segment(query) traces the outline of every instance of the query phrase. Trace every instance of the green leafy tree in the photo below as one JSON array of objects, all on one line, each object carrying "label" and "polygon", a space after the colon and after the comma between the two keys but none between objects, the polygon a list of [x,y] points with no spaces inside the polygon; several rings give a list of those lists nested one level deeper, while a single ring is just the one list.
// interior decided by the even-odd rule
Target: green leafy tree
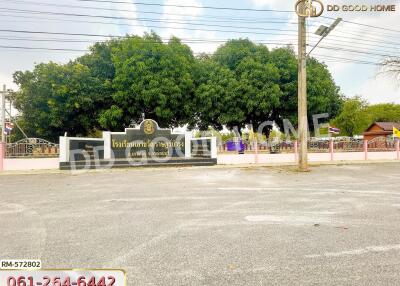
[{"label": "green leafy tree", "polygon": [[199,58],[193,72],[193,76],[196,87],[194,96],[191,102],[191,117],[189,117],[189,124],[191,128],[196,127],[202,130],[207,130],[209,125],[218,130],[223,129],[223,125],[228,125],[233,122],[237,124],[245,121],[245,112],[236,103],[240,100],[238,92],[237,94],[238,83],[233,72],[227,68],[222,66],[210,58]]},{"label": "green leafy tree", "polygon": [[[279,70],[274,65],[267,63],[263,64],[251,58],[247,58],[238,65],[236,72],[239,83],[239,87],[238,91],[241,96],[241,102],[240,106],[245,110],[246,117],[245,122],[242,122],[242,126],[246,123],[251,123],[254,129],[257,130],[264,121],[269,120],[273,117],[273,113],[278,111],[281,104],[281,99],[282,93],[279,84]],[[262,132],[268,134],[271,129],[267,128]],[[233,127],[230,123],[227,127]]]},{"label": "green leafy tree", "polygon": [[339,114],[334,120],[332,120],[331,124],[341,129],[341,135],[350,136],[358,135],[362,133],[368,125],[370,121],[365,115],[365,111],[367,107],[367,102],[363,101],[360,97],[355,97],[345,100],[345,101]]},{"label": "green leafy tree", "polygon": [[375,122],[400,122],[400,106],[399,104],[389,103],[383,103],[385,104],[381,104],[371,105],[366,108],[364,112],[364,116],[369,119],[368,120],[368,124],[371,124]]},{"label": "green leafy tree", "polygon": [[[274,65],[269,62],[269,51],[267,47],[263,45],[258,45],[247,39],[241,39],[237,40],[231,40],[217,49],[212,58],[215,62],[228,69],[234,74],[237,82],[237,86],[234,96],[221,99],[225,101],[222,106],[233,105],[234,108],[223,110],[223,115],[214,119],[220,121],[223,119],[223,124],[231,129],[237,127],[239,131],[247,124],[252,124],[254,129],[258,129],[259,125],[263,122],[270,119],[272,112],[277,109],[280,104],[281,91],[279,84],[279,71]],[[270,130],[270,126],[263,131],[268,133]],[[238,108],[240,111],[239,115],[237,112]]]},{"label": "green leafy tree", "polygon": [[143,115],[147,118],[154,119],[163,127],[177,126],[186,123],[190,110],[190,102],[194,92],[194,85],[192,77],[192,71],[195,59],[189,47],[181,43],[179,39],[173,38],[165,45],[160,37],[153,33],[142,37],[136,36],[128,37],[120,41],[113,50],[112,57],[115,69],[115,76],[113,82],[113,87],[115,91],[113,95],[113,103],[109,110],[104,111],[101,116],[100,121],[104,128],[115,129],[121,129],[133,122],[137,123],[141,121]]},{"label": "green leafy tree", "polygon": [[[230,40],[218,49],[214,54],[211,59],[233,72],[238,84],[233,97],[220,97],[224,107],[232,103],[236,108],[220,110],[221,115],[212,119],[231,128],[235,126],[241,128],[250,122],[256,130],[264,121],[273,121],[282,129],[284,119],[289,119],[293,125],[297,126],[297,61],[295,53],[291,47],[281,48],[270,51],[265,46],[256,44],[246,39]],[[333,119],[338,113],[343,101],[340,92],[326,66],[311,58],[308,62],[308,103],[309,123],[312,127],[312,115],[326,113]],[[272,129],[270,125],[262,131],[268,135]],[[238,108],[243,113],[237,113]],[[215,109],[213,112],[218,113]]]},{"label": "green leafy tree", "polygon": [[88,67],[79,63],[73,62],[63,65],[50,62],[47,64],[40,64],[35,67],[33,71],[17,72],[14,75],[14,81],[19,85],[20,89],[12,94],[15,106],[21,113],[20,117],[21,125],[25,128],[25,132],[30,136],[35,137],[40,137],[54,141],[58,141],[58,136],[63,135],[65,131],[72,135],[85,135],[98,126],[96,119],[97,101],[97,87],[101,84],[98,79],[92,76]]},{"label": "green leafy tree", "polygon": [[[256,44],[247,39],[231,40],[217,49],[212,56],[203,55],[195,59],[189,47],[176,38],[172,38],[165,44],[158,35],[152,33],[142,36],[130,36],[93,45],[88,53],[64,65],[52,63],[37,65],[33,71],[15,72],[14,79],[21,89],[13,94],[15,105],[20,112],[19,123],[29,135],[54,140],[65,132],[74,136],[98,134],[99,129],[120,130],[132,123],[140,122],[143,116],[156,120],[162,127],[170,127],[188,124],[206,131],[210,126],[218,130],[225,126],[231,129],[237,126],[239,133],[242,128],[251,123],[256,130],[263,121],[274,121],[283,128],[283,118],[289,118],[295,126],[297,122],[297,62],[295,54],[290,47],[269,51],[266,46]],[[314,59],[308,61],[308,80],[309,114],[328,113],[333,117],[338,112],[342,103],[339,91],[326,67]],[[264,134],[270,134],[271,125],[263,130]]]},{"label": "green leafy tree", "polygon": [[[307,92],[308,110],[309,126],[313,127],[312,116],[315,115],[325,113],[329,114],[329,118],[335,118],[339,112],[343,102],[343,97],[340,93],[340,89],[335,83],[326,65],[319,62],[313,58],[307,60]],[[275,66],[279,69],[280,75],[280,80],[279,84],[283,94],[281,98],[282,105],[273,115],[272,119],[276,122],[278,126],[282,128],[284,119],[288,119],[296,127],[298,119],[297,117],[298,99],[297,80],[298,72],[296,55],[291,47],[274,49],[271,53],[271,60]]]},{"label": "green leafy tree", "polygon": [[341,129],[341,134],[348,136],[361,135],[369,126],[375,122],[400,122],[400,104],[389,103],[370,105],[359,97],[355,97],[346,100],[339,115],[331,123]]}]

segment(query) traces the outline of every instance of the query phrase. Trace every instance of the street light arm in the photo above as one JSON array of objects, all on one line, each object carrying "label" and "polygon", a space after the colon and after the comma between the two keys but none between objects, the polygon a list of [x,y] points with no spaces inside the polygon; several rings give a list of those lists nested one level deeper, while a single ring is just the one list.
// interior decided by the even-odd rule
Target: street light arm
[{"label": "street light arm", "polygon": [[329,28],[322,26],[319,28],[323,31],[320,39],[312,49],[308,52],[307,56],[308,58],[311,53],[319,44],[337,25],[342,21],[342,18],[337,18],[334,22]]}]

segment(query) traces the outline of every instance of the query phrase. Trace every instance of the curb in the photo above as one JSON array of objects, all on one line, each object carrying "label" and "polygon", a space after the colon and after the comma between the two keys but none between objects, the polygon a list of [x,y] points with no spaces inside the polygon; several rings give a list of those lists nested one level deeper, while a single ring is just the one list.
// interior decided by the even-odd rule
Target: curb
[{"label": "curb", "polygon": [[[126,168],[105,169],[85,170],[80,170],[74,171],[53,169],[43,170],[10,171],[6,171],[0,172],[0,176],[19,175],[39,175],[48,174],[71,175],[78,175],[88,173],[96,173],[103,172],[101,173],[123,172],[139,170],[150,170],[159,169],[157,170],[166,169],[164,170],[173,169],[177,170],[186,169],[231,169],[240,168],[253,169],[267,167],[296,167],[297,163],[291,162],[286,163],[255,164],[218,165],[210,166],[164,166],[154,167],[142,166]],[[330,166],[353,165],[368,165],[391,164],[400,164],[400,161],[396,160],[373,160],[369,161],[332,161],[310,162],[309,167]]]}]

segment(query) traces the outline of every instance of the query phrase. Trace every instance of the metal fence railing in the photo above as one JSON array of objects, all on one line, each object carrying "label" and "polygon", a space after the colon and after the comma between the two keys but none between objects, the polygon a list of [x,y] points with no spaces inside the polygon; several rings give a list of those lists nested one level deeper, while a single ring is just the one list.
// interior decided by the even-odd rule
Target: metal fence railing
[{"label": "metal fence railing", "polygon": [[32,158],[55,157],[59,157],[59,145],[40,138],[28,138],[21,140],[14,143],[8,143],[6,146],[6,158]]},{"label": "metal fence railing", "polygon": [[[323,139],[313,138],[308,141],[308,152],[313,153],[346,152],[363,152],[367,146],[368,152],[389,152],[396,151],[396,142],[393,138],[387,137],[380,137],[367,141],[361,139],[357,139],[349,137],[342,137],[340,138],[333,138],[331,144],[330,139]],[[257,152],[262,153],[296,153],[297,141],[291,140],[271,140],[258,142],[245,140],[232,140],[224,142],[220,141],[217,144],[218,153],[253,153]],[[40,138],[27,138],[14,143],[8,143],[6,146],[6,158],[30,158],[59,157],[59,145]]]},{"label": "metal fence railing", "polygon": [[[235,140],[224,142],[218,142],[218,149],[219,153],[230,153],[234,152],[245,153],[253,153],[256,151],[260,153],[294,153],[295,151],[297,142],[289,140],[285,141],[279,140],[258,142],[242,140],[241,141]],[[341,138],[323,139],[313,138],[308,141],[308,151],[311,153],[326,153],[331,152],[331,147],[333,147],[333,152],[365,152],[365,143],[364,139],[360,139],[349,137],[339,137]],[[396,141],[392,138],[382,137],[378,137],[367,142],[368,152],[385,152],[396,151]],[[232,148],[232,146],[236,146],[238,148]]]}]

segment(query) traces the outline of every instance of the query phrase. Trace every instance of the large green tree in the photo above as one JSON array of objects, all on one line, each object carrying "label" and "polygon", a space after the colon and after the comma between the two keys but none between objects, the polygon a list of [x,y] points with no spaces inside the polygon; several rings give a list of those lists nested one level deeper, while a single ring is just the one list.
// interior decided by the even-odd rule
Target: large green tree
[{"label": "large green tree", "polygon": [[46,63],[37,64],[32,71],[14,72],[14,82],[20,87],[17,92],[12,93],[14,105],[20,112],[19,123],[28,135],[32,137],[40,137],[54,141],[58,141],[58,137],[66,132],[70,135],[77,136],[84,136],[95,132],[101,128],[98,118],[101,112],[111,105],[112,81],[114,77],[114,68],[111,58],[111,47],[116,44],[115,40],[103,43],[98,43],[91,47],[90,52],[79,58],[66,64]]},{"label": "large green tree", "polygon": [[193,71],[193,76],[196,87],[194,96],[191,101],[191,115],[188,121],[190,127],[197,127],[203,130],[207,130],[210,126],[218,130],[222,129],[224,125],[235,124],[239,125],[241,122],[245,122],[246,116],[245,111],[236,104],[240,99],[240,95],[237,91],[238,87],[238,82],[233,72],[227,68],[222,66],[213,60],[207,57],[203,57],[198,59],[197,63]]},{"label": "large green tree", "polygon": [[[246,39],[230,40],[218,49],[211,58],[222,67],[230,70],[235,76],[237,83],[233,96],[222,96],[218,99],[223,103],[215,104],[214,112],[220,115],[212,118],[213,126],[225,125],[231,128],[235,126],[241,128],[250,122],[256,130],[263,122],[274,121],[279,127],[283,128],[284,119],[289,119],[293,125],[297,125],[297,61],[295,53],[291,47],[280,48],[270,51],[263,45],[258,45]],[[333,119],[339,112],[342,102],[340,92],[326,66],[311,57],[308,61],[308,109],[310,126],[312,126],[312,115],[326,113]],[[271,129],[270,125],[262,131],[267,134]],[[224,108],[231,104],[236,108]],[[216,76],[212,72],[210,78]],[[218,85],[214,80],[213,86]],[[206,120],[200,118],[201,123]],[[218,106],[224,107],[218,110]]]},{"label": "large green tree", "polygon": [[98,126],[96,119],[96,114],[98,106],[97,97],[97,87],[101,84],[98,78],[92,76],[88,67],[76,62],[72,62],[64,65],[54,63],[42,64],[37,65],[33,71],[17,72],[14,75],[14,81],[21,87],[18,92],[13,93],[13,100],[16,108],[22,112],[19,119],[27,134],[32,137],[40,137],[54,141],[58,141],[58,136],[63,135],[65,131],[72,135],[85,135]]},{"label": "large green tree", "polygon": [[[277,110],[281,103],[280,101],[282,94],[279,84],[280,75],[277,67],[270,62],[270,53],[267,47],[263,45],[258,45],[247,39],[238,39],[229,41],[217,49],[211,59],[223,67],[229,69],[234,75],[237,82],[237,87],[235,90],[235,96],[226,98],[220,98],[227,101],[221,105],[233,104],[235,108],[224,110],[223,114],[220,118],[224,119],[224,124],[231,128],[235,127],[242,128],[247,124],[252,124],[253,128],[257,129],[261,123],[270,119],[274,111]],[[237,109],[241,110],[242,116],[238,116]],[[263,130],[269,133],[270,127]],[[218,117],[213,120],[220,120]]]},{"label": "large green tree", "polygon": [[[290,47],[270,50],[264,45],[256,44],[247,39],[230,40],[210,56],[194,57],[191,49],[176,38],[172,38],[165,44],[157,34],[152,33],[142,36],[129,36],[93,45],[88,53],[66,64],[47,63],[37,65],[33,71],[15,72],[14,79],[21,89],[13,94],[15,105],[20,112],[20,124],[29,135],[54,140],[66,131],[70,135],[81,136],[91,135],[101,129],[120,130],[132,123],[139,123],[144,116],[155,120],[163,127],[171,127],[187,124],[191,127],[206,129],[210,126],[220,130],[223,126],[241,128],[251,123],[256,130],[264,121],[274,121],[282,128],[284,118],[290,119],[293,125],[297,125],[297,62],[295,54]],[[334,117],[342,104],[339,92],[326,66],[311,58],[308,62],[308,84],[309,114],[327,113]],[[271,126],[263,130],[266,134],[271,130]]]},{"label": "large green tree", "polygon": [[177,126],[186,123],[190,110],[190,105],[194,92],[194,83],[192,77],[192,70],[194,66],[195,59],[190,48],[182,43],[176,38],[171,38],[167,44],[163,43],[160,37],[153,33],[142,37],[136,36],[124,38],[113,50],[112,59],[115,69],[115,76],[113,82],[113,102],[109,109],[103,112],[100,119],[102,126],[109,129],[120,129],[132,123],[139,123],[144,116],[157,121],[163,127]]}]

